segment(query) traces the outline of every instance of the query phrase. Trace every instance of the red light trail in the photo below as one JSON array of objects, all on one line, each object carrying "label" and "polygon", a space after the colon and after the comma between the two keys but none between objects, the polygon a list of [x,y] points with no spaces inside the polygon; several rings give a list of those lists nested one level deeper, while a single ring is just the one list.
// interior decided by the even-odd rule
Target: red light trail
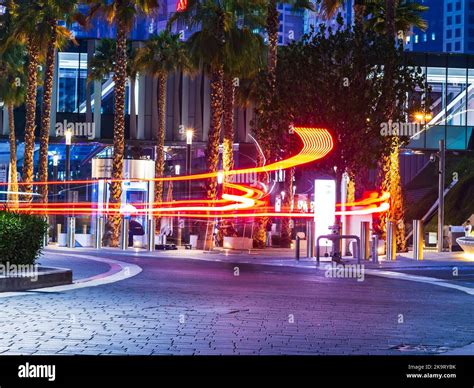
[{"label": "red light trail", "polygon": [[[185,218],[212,218],[216,217],[225,218],[267,216],[273,217],[312,218],[315,214],[292,212],[273,212],[262,199],[266,193],[259,189],[240,184],[228,183],[223,183],[224,193],[221,198],[214,201],[210,200],[181,200],[169,202],[154,203],[150,208],[147,204],[130,204],[136,208],[136,214],[172,217],[177,216]],[[240,174],[268,172],[282,170],[302,165],[322,159],[331,151],[334,145],[332,137],[326,129],[320,128],[295,127],[294,131],[301,139],[303,146],[299,153],[289,158],[260,167],[240,169],[224,172],[214,172],[184,176],[166,177],[153,179],[150,181],[169,181],[198,180],[216,178],[219,173],[225,176],[232,176]],[[77,215],[94,215],[102,212],[107,214],[120,213],[121,209],[111,204],[106,210],[99,209],[97,203],[20,203],[16,211],[42,215],[67,215],[73,213]],[[343,215],[380,213],[388,210],[388,194],[385,193],[381,196],[376,195],[356,202],[343,204],[347,210],[336,212]],[[33,182],[34,186],[65,184],[65,181],[58,182]],[[67,182],[69,184],[88,184],[96,183],[100,181],[82,180]],[[147,181],[137,179],[119,180],[120,181]],[[20,182],[20,186],[25,184]],[[228,193],[232,189],[232,194]]]}]

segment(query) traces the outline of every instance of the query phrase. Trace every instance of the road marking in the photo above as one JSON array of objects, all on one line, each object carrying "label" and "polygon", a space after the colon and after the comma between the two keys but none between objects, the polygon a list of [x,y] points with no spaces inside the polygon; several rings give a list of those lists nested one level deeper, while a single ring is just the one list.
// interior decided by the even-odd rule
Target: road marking
[{"label": "road marking", "polygon": [[23,291],[13,292],[8,292],[0,293],[0,298],[15,296],[35,295],[35,292],[52,293],[75,290],[84,288],[93,287],[114,283],[138,275],[143,269],[137,265],[116,260],[91,256],[86,255],[59,253],[55,252],[56,255],[86,259],[108,264],[110,268],[107,272],[87,278],[79,279],[71,284],[65,285],[41,288],[32,290],[27,292]]},{"label": "road marking", "polygon": [[442,287],[454,289],[464,292],[470,295],[474,295],[474,289],[467,287],[454,284],[446,282],[444,279],[435,278],[423,276],[414,275],[398,272],[365,269],[365,274],[375,276],[388,278],[392,279],[409,281],[416,282],[425,283]]}]

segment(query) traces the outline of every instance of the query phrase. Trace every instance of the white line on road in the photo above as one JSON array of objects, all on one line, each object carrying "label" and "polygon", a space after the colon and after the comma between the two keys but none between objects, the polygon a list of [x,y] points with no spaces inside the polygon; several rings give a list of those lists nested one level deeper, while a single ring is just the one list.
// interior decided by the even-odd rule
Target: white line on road
[{"label": "white line on road", "polygon": [[389,278],[398,280],[402,280],[416,282],[425,283],[442,287],[454,289],[464,292],[470,295],[474,295],[474,289],[467,287],[449,283],[442,279],[435,278],[423,276],[414,275],[398,272],[365,269],[365,274],[375,276]]},{"label": "white line on road", "polygon": [[54,293],[104,285],[116,282],[130,278],[142,272],[142,268],[137,265],[116,260],[91,256],[86,255],[58,253],[55,252],[56,255],[79,258],[96,261],[110,265],[109,271],[95,276],[78,280],[68,285],[56,286],[36,289],[26,292],[10,292],[0,293],[0,298],[15,296],[35,295],[34,292]]}]

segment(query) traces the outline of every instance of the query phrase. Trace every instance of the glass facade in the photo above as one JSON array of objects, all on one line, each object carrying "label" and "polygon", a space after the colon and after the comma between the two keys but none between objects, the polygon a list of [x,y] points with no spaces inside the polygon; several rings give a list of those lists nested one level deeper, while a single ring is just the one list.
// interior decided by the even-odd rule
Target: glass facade
[{"label": "glass facade", "polygon": [[426,75],[427,81],[425,89],[419,92],[425,96],[430,96],[429,108],[432,118],[429,122],[424,124],[424,129],[419,139],[413,139],[407,147],[415,149],[438,149],[440,139],[445,139],[447,150],[462,150],[473,149],[472,129],[474,125],[474,57],[468,55],[407,53],[407,62],[421,67]]}]

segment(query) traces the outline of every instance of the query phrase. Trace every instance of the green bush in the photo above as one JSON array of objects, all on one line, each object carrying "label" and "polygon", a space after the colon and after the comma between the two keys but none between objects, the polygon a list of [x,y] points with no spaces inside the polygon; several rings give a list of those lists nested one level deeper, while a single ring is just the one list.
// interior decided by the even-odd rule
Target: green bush
[{"label": "green bush", "polygon": [[40,253],[43,246],[43,241],[48,225],[42,217],[26,214],[20,214],[4,210],[0,212],[0,264],[4,264],[8,262],[11,264],[34,264]]}]

